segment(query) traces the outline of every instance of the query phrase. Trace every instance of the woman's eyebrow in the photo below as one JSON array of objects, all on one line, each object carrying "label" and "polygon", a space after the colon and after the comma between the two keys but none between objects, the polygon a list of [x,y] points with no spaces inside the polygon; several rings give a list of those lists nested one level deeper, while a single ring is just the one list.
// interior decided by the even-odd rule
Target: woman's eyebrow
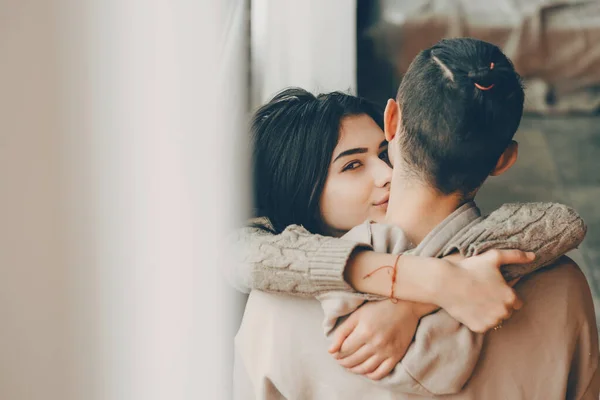
[{"label": "woman's eyebrow", "polygon": [[342,152],[337,156],[336,157],[333,162],[337,161],[339,158],[350,155],[366,153],[368,152],[368,149],[366,148],[351,148],[353,149],[346,150]]},{"label": "woman's eyebrow", "polygon": [[[335,158],[333,162],[337,161],[339,158],[350,155],[367,153],[369,149],[362,147],[360,148],[354,148],[346,150],[342,152],[337,156]],[[386,146],[388,142],[385,139],[380,143],[379,148]]]}]

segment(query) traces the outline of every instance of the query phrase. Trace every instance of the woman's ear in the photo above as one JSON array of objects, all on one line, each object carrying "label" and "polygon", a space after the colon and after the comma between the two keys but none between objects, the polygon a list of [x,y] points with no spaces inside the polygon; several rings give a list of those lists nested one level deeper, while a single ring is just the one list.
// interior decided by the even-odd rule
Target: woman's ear
[{"label": "woman's ear", "polygon": [[505,150],[500,157],[494,169],[490,174],[490,176],[496,176],[500,175],[505,172],[516,162],[518,155],[518,144],[516,141],[512,140],[508,147]]},{"label": "woman's ear", "polygon": [[388,142],[392,141],[396,135],[399,124],[400,118],[400,111],[398,103],[394,99],[389,99],[387,102],[384,113],[384,131],[385,137]]}]

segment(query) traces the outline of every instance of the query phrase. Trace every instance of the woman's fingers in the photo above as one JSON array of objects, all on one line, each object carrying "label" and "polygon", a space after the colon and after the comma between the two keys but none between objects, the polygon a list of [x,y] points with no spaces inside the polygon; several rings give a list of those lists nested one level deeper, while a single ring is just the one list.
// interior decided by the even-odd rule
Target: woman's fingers
[{"label": "woman's fingers", "polygon": [[362,335],[358,333],[356,328],[343,342],[341,347],[335,358],[342,359],[347,357],[353,354],[363,346],[366,342],[362,336]]},{"label": "woman's fingers", "polygon": [[523,304],[510,284],[515,284],[515,281],[507,283],[502,276],[499,269],[502,265],[529,263],[535,259],[534,253],[517,250],[491,250],[477,256],[460,261],[458,265],[463,268],[464,274],[461,272],[457,274],[457,283],[448,287],[454,287],[458,290],[449,290],[449,296],[438,304],[446,309],[453,317],[464,324],[472,331],[482,333],[497,325],[498,321],[509,318],[513,310],[518,310],[522,308]]},{"label": "woman's fingers", "polygon": [[358,319],[354,318],[349,318],[340,325],[335,331],[333,337],[333,342],[328,351],[331,354],[333,354],[340,351],[344,342],[349,335],[353,332],[356,326]]},{"label": "woman's fingers", "polygon": [[358,365],[348,370],[356,374],[365,375],[371,373],[377,369],[381,364],[383,360],[380,356],[376,355],[372,355],[369,359]]},{"label": "woman's fingers", "polygon": [[357,366],[361,364],[370,358],[374,355],[374,350],[367,345],[364,345],[354,353],[342,359],[338,360],[338,362],[342,367],[347,368],[352,368]]},{"label": "woman's fingers", "polygon": [[[523,302],[517,295],[513,288],[513,292],[515,293],[515,300],[513,304],[513,309],[516,310],[520,310],[523,306]],[[521,277],[512,280],[508,282],[508,284],[512,289],[521,279]]]},{"label": "woman's fingers", "polygon": [[505,296],[504,297],[504,308],[506,312],[512,312],[512,309],[517,310],[521,308],[523,303],[522,302],[517,295],[515,290],[509,287],[507,287]]},{"label": "woman's fingers", "polygon": [[377,381],[389,375],[392,370],[394,369],[397,364],[397,361],[391,358],[388,358],[380,364],[378,368],[372,372],[366,375],[370,379]]},{"label": "woman's fingers", "polygon": [[535,259],[535,253],[531,252],[524,252],[520,250],[513,249],[507,250],[499,250],[495,249],[484,253],[484,255],[487,254],[493,258],[498,267],[503,265],[516,264],[523,264],[531,262]]}]

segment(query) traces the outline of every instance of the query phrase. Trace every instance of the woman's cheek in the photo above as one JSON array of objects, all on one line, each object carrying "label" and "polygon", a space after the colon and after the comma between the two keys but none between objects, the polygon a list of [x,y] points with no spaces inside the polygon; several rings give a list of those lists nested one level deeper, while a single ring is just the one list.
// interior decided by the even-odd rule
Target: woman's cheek
[{"label": "woman's cheek", "polygon": [[345,196],[343,187],[339,179],[332,179],[327,182],[321,197],[321,213],[324,223],[331,228],[338,230],[344,230],[344,221],[346,220],[345,211],[347,209]]},{"label": "woman's cheek", "polygon": [[371,200],[372,188],[368,185],[366,183],[364,179],[355,179],[350,184],[351,188],[343,199],[340,199],[340,206],[343,206],[346,211],[346,222],[349,226],[348,229],[361,224],[371,217]]},{"label": "woman's cheek", "polygon": [[323,192],[322,201],[322,211],[324,222],[329,226],[339,230],[349,230],[356,226],[373,217],[371,203],[371,199],[373,183],[366,179],[367,174],[359,174],[355,171],[339,175],[327,182]]},{"label": "woman's cheek", "polygon": [[323,208],[323,218],[326,225],[336,230],[343,231],[347,231],[362,222],[359,215],[357,215],[357,208],[353,198],[348,196],[337,196],[329,199],[327,206]]}]

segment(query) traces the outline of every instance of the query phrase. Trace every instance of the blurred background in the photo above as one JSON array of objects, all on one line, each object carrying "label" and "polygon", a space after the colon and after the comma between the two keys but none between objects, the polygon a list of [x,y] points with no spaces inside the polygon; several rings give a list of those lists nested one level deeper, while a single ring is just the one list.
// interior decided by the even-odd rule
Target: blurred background
[{"label": "blurred background", "polygon": [[20,400],[39,399],[217,399],[230,397],[231,342],[243,310],[243,296],[234,296],[221,279],[220,238],[244,220],[248,206],[246,118],[249,112],[284,87],[293,85],[317,92],[341,90],[359,94],[381,104],[394,95],[408,65],[417,52],[444,37],[470,36],[496,43],[512,59],[526,83],[526,113],[516,138],[521,143],[519,163],[505,175],[488,180],[477,199],[485,213],[508,201],[558,201],[575,207],[588,223],[588,235],[581,248],[571,254],[585,272],[597,300],[600,296],[600,1],[500,0],[491,3],[472,0],[199,0],[0,0],[0,303],[0,399]]}]

